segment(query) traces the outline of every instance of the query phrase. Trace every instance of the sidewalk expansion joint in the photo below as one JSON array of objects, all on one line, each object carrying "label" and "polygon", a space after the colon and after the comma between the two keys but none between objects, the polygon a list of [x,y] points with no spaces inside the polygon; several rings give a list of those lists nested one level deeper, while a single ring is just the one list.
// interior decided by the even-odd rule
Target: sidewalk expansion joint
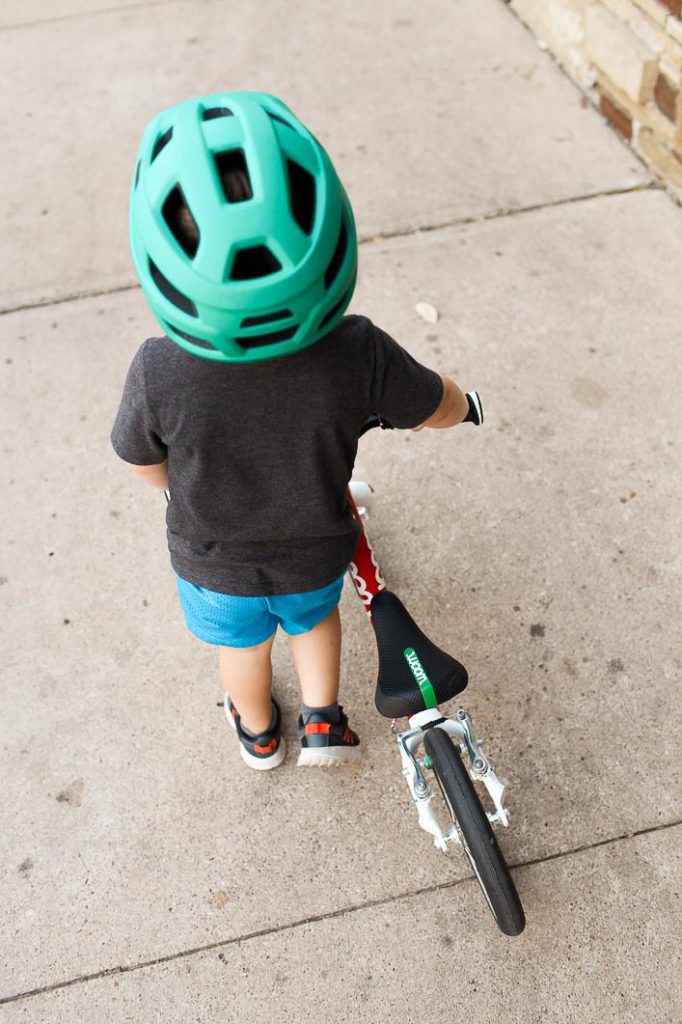
[{"label": "sidewalk expansion joint", "polygon": [[456,227],[479,224],[561,207],[580,204],[602,199],[653,191],[665,192],[663,186],[653,179],[635,185],[585,193],[540,203],[508,208],[502,207],[489,212],[465,217],[461,217],[435,224],[428,224],[392,233],[379,233],[373,236],[363,236],[359,238],[360,244],[374,243],[399,238],[408,238]]},{"label": "sidewalk expansion joint", "polygon": [[100,289],[94,289],[90,291],[75,292],[52,298],[48,298],[12,307],[0,308],[0,316],[39,309],[108,296],[135,290],[139,290],[140,286],[137,282],[113,287]]},{"label": "sidewalk expansion joint", "polygon": [[74,20],[80,18],[104,15],[152,7],[169,6],[183,0],[139,0],[141,2],[116,5],[106,8],[90,11],[77,11],[65,14],[22,22],[4,25],[0,25],[0,32],[10,31],[40,27],[44,25]]},{"label": "sidewalk expansion joint", "polygon": [[[306,926],[336,919],[354,913],[395,904],[417,897],[447,890],[475,881],[471,875],[460,879],[436,884],[382,899],[369,900],[356,905],[304,918],[270,928],[264,928],[229,939],[217,941],[137,963],[109,968],[0,998],[0,1005],[11,1003],[90,982],[114,977],[192,957],[204,953],[246,943],[252,940],[280,934]],[[612,837],[540,857],[508,864],[511,870],[532,867],[581,854],[592,850],[678,827],[682,824],[682,818],[662,824],[628,832]]]},{"label": "sidewalk expansion joint", "polygon": [[[638,185],[572,196],[542,203],[510,208],[503,208],[487,213],[458,218],[437,224],[426,224],[393,232],[380,232],[370,236],[359,237],[359,245],[371,245],[379,242],[413,238],[451,228],[490,222],[541,211],[621,196],[655,191],[666,192],[658,182],[651,180]],[[0,316],[81,301],[130,291],[140,288],[136,282],[115,287],[78,292],[4,308],[0,308]]]}]

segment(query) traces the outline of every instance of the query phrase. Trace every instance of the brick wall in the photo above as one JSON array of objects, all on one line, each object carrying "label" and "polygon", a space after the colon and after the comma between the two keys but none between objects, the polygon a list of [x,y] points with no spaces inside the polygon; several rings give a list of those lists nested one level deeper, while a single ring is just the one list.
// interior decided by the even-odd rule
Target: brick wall
[{"label": "brick wall", "polygon": [[660,178],[666,182],[677,199],[682,203],[682,106],[679,99],[682,76],[682,0],[508,0],[510,6],[535,34],[541,46],[553,54],[617,130],[632,146]]}]

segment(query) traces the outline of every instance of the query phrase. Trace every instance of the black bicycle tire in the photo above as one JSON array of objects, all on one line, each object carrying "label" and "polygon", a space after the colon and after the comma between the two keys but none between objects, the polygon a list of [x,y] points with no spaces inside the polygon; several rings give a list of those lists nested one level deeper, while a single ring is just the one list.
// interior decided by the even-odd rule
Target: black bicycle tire
[{"label": "black bicycle tire", "polygon": [[461,831],[477,878],[500,930],[508,936],[517,936],[523,931],[526,922],[525,914],[510,872],[485,811],[451,737],[441,728],[435,727],[425,731],[424,742],[426,752],[432,758],[434,772],[446,804],[455,823]]}]

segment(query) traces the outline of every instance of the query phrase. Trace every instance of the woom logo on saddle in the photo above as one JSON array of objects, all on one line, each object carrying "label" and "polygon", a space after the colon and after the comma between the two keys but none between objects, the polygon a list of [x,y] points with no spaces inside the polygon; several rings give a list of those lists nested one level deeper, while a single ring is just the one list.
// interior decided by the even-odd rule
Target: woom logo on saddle
[{"label": "woom logo on saddle", "polygon": [[434,689],[414,649],[410,647],[404,649],[403,653],[422,694],[426,707],[436,707],[438,702]]}]

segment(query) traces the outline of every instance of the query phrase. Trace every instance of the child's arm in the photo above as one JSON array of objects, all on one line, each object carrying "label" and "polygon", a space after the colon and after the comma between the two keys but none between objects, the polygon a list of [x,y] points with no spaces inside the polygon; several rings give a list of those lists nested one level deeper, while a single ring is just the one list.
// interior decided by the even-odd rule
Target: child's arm
[{"label": "child's arm", "polygon": [[465,420],[479,426],[483,421],[483,413],[479,397],[475,391],[465,395],[452,379],[421,364],[389,335],[364,318],[368,352],[371,359],[370,409],[386,422],[400,429],[420,430],[426,427],[441,429],[451,427]]},{"label": "child's arm", "polygon": [[443,382],[443,395],[440,403],[435,412],[425,421],[413,429],[417,432],[425,427],[436,429],[449,428],[462,422],[467,416],[469,412],[469,403],[465,395],[454,381],[445,375],[441,374]]},{"label": "child's arm", "polygon": [[122,460],[132,471],[150,485],[166,491],[169,489],[168,474],[168,462],[166,459],[163,463],[148,465],[136,465]]}]

